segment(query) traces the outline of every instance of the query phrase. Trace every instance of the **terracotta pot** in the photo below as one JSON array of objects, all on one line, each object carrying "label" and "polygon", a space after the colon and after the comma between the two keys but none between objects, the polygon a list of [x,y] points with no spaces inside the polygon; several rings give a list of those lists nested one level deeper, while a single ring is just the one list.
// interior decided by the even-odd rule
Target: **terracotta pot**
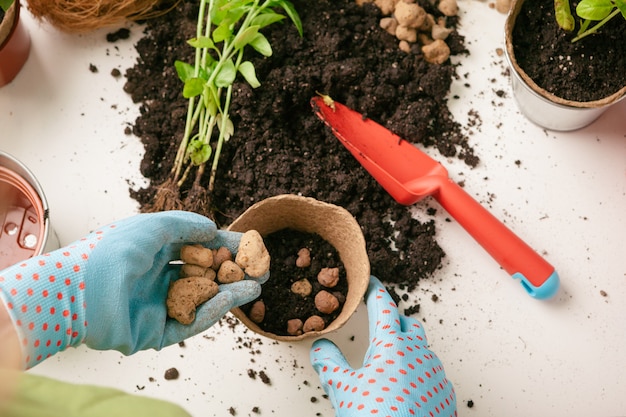
[{"label": "terracotta pot", "polygon": [[598,100],[583,102],[564,99],[549,92],[537,85],[517,63],[514,52],[512,35],[514,26],[523,4],[525,0],[513,0],[510,11],[505,22],[505,54],[512,71],[512,86],[514,95],[521,112],[532,122],[544,128],[559,131],[569,131],[579,129],[590,124],[609,108],[626,97],[626,86],[610,96]]},{"label": "terracotta pot", "polygon": [[348,292],[341,312],[337,318],[321,331],[309,332],[296,336],[285,336],[266,332],[248,318],[241,309],[235,308],[231,312],[252,331],[273,339],[283,341],[296,341],[312,337],[318,337],[341,328],[353,314],[363,298],[368,286],[370,274],[370,266],[364,238],[360,226],[348,211],[340,207],[310,198],[293,195],[279,195],[262,201],[252,206],[233,222],[228,229],[232,231],[244,232],[252,229],[256,230],[263,236],[288,228],[307,233],[316,233],[333,246],[337,251],[345,267],[348,284]]},{"label": "terracotta pot", "polygon": [[20,1],[16,0],[12,6],[8,9],[2,22],[0,22],[0,87],[10,83],[18,74],[27,60],[30,52],[31,41],[28,33],[20,17]]},{"label": "terracotta pot", "polygon": [[49,207],[40,185],[34,175],[20,162],[10,155],[0,151],[0,270],[26,259],[59,248],[59,242],[50,225],[49,212]]}]

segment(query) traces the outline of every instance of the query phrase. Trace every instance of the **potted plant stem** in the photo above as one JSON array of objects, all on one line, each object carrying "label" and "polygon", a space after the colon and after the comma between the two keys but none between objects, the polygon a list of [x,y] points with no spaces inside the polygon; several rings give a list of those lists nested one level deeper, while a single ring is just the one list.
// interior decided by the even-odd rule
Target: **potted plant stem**
[{"label": "potted plant stem", "polygon": [[571,14],[574,4],[564,0],[514,0],[505,25],[506,55],[512,70],[513,91],[521,111],[534,123],[547,129],[567,131],[582,128],[595,120],[611,106],[626,97],[626,76],[623,71],[617,69],[626,66],[626,6],[623,0],[583,0],[575,6],[576,18]]},{"label": "potted plant stem", "polygon": [[0,87],[10,83],[18,74],[27,60],[30,52],[30,37],[20,17],[20,2],[12,0],[0,0]]}]

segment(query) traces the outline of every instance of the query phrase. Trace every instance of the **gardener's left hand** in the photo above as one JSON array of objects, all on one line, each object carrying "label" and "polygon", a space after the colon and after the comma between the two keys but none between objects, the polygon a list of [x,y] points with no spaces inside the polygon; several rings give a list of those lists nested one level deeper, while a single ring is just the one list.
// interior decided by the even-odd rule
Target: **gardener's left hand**
[{"label": "gardener's left hand", "polygon": [[179,267],[169,265],[170,261],[179,259],[181,246],[187,243],[200,243],[209,248],[228,247],[235,256],[242,233],[219,231],[211,220],[197,214],[180,211],[168,211],[159,213],[137,215],[102,228],[64,248],[31,259],[0,271],[0,297],[13,320],[24,352],[25,367],[31,367],[57,352],[82,343],[99,350],[112,349],[128,354],[148,348],[159,349],[181,341],[209,328],[229,310],[255,299],[261,292],[261,284],[268,278],[268,274],[258,279],[247,279],[231,284],[220,285],[219,294],[198,308],[195,321],[188,327],[168,318],[165,302],[170,281],[178,277]]},{"label": "gardener's left hand", "polygon": [[337,417],[382,416],[456,416],[456,397],[451,383],[447,380],[441,361],[429,348],[424,330],[420,322],[412,318],[399,314],[397,306],[381,282],[372,275],[366,296],[369,319],[370,344],[362,367],[357,369],[352,368],[336,345],[326,339],[316,340],[311,349],[311,361],[334,407]]}]

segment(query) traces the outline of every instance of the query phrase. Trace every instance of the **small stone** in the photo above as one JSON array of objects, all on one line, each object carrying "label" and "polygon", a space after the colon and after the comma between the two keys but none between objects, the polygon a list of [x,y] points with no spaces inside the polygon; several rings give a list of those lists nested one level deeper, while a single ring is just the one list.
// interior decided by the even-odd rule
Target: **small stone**
[{"label": "small stone", "polygon": [[300,268],[310,267],[311,261],[310,250],[307,248],[303,248],[298,251],[298,257],[296,260],[296,266]]},{"label": "small stone", "polygon": [[303,324],[302,320],[298,319],[292,319],[287,321],[287,333],[294,336],[301,335],[303,332]]},{"label": "small stone", "polygon": [[291,291],[294,293],[299,295],[303,297],[306,297],[310,295],[312,291],[312,286],[310,282],[306,279],[301,279],[301,280],[294,282],[291,286]]},{"label": "small stone", "polygon": [[219,269],[223,262],[228,260],[231,261],[233,260],[232,253],[227,247],[224,246],[213,250],[213,263],[212,267],[215,271],[219,270]]},{"label": "small stone", "polygon": [[329,314],[333,312],[339,308],[339,302],[337,298],[332,294],[326,291],[322,290],[323,291],[319,291],[315,297],[315,305],[317,309],[321,312],[325,314]]},{"label": "small stone", "polygon": [[319,331],[323,330],[325,326],[325,323],[322,317],[315,315],[313,315],[306,320],[303,326],[303,330],[304,332]]},{"label": "small stone", "polygon": [[338,284],[339,280],[339,268],[322,268],[318,274],[317,278],[319,283],[324,286],[330,288],[334,287]]},{"label": "small stone", "polygon": [[245,275],[243,270],[239,265],[232,261],[224,261],[217,273],[217,278],[218,282],[223,284],[237,282],[243,280]]},{"label": "small stone", "polygon": [[262,323],[264,319],[266,308],[264,302],[261,300],[257,300],[252,306],[249,313],[249,319],[258,324]]}]

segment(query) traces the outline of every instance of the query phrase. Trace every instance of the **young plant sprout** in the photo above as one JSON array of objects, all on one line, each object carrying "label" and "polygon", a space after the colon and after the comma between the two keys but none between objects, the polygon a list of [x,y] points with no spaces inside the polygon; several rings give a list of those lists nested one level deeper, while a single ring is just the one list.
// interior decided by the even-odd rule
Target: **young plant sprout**
[{"label": "young plant sprout", "polygon": [[[575,42],[587,36],[597,32],[600,28],[610,20],[619,14],[626,20],[626,0],[581,0],[576,7],[576,14],[581,20],[577,36],[571,40]],[[555,15],[557,22],[561,28],[567,31],[573,31],[575,27],[575,20],[571,12],[568,0],[554,0],[555,11]],[[592,22],[598,22],[591,26]]]},{"label": "young plant sprout", "polygon": [[233,84],[239,74],[251,87],[256,88],[260,86],[254,66],[250,61],[244,60],[244,52],[248,46],[265,57],[273,55],[270,43],[260,30],[272,24],[283,20],[287,17],[274,9],[282,9],[295,25],[298,31],[302,36],[302,24],[294,6],[288,0],[200,0],[196,32],[196,36],[187,42],[195,49],[195,60],[193,64],[180,61],[176,61],[175,65],[178,76],[184,83],[183,96],[189,100],[184,134],[177,153],[167,194],[179,189],[187,178],[193,167],[197,167],[196,175],[193,186],[198,188],[207,163],[211,160],[211,169],[208,188],[209,195],[213,190],[222,145],[234,134],[234,127],[229,115]]}]

